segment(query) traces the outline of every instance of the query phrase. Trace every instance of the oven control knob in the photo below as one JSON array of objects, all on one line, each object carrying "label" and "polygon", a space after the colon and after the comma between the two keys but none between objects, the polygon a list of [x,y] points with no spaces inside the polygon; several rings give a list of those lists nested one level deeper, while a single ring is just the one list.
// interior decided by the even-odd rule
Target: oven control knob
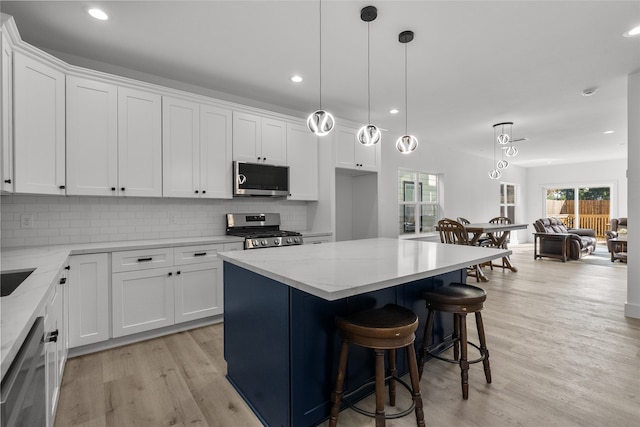
[{"label": "oven control knob", "polygon": [[301,243],[300,242],[300,238],[298,237],[294,237],[294,242],[297,244]]},{"label": "oven control knob", "polygon": [[267,241],[268,240],[264,239],[260,242],[262,246],[266,246],[267,245]]},{"label": "oven control knob", "polygon": [[275,246],[280,246],[282,242],[282,240],[279,236],[278,238],[275,238],[273,242]]},{"label": "oven control knob", "polygon": [[288,245],[292,244],[293,240],[292,238],[287,238],[287,244],[290,244]]},{"label": "oven control knob", "polygon": [[256,246],[260,246],[258,245],[260,244],[258,240],[253,240],[252,242],[254,247]]}]

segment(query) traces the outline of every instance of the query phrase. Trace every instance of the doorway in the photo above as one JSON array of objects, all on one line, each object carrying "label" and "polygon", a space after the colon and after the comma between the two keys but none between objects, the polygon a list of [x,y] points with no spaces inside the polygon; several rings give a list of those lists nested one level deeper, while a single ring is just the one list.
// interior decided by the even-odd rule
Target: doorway
[{"label": "doorway", "polygon": [[585,228],[594,229],[598,239],[605,239],[605,232],[609,229],[610,219],[611,187],[605,186],[600,187],[549,188],[546,191],[546,209],[545,213],[546,217],[556,217],[562,220],[567,228]]}]

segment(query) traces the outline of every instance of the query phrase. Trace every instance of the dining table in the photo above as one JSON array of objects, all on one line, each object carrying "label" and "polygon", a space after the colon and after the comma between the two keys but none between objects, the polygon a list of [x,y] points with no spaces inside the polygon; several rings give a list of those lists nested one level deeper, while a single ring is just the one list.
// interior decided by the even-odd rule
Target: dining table
[{"label": "dining table", "polygon": [[[488,236],[491,241],[491,246],[504,249],[507,249],[507,240],[510,235],[510,231],[518,230],[527,228],[528,224],[506,224],[486,222],[487,223],[470,223],[464,225],[465,229],[471,236],[468,244],[475,246],[483,235]],[[502,258],[502,264],[496,264],[492,263],[492,267],[507,268],[514,272],[518,271],[511,261],[509,256],[507,255]],[[479,268],[480,281],[488,281],[488,279],[484,274]]]}]

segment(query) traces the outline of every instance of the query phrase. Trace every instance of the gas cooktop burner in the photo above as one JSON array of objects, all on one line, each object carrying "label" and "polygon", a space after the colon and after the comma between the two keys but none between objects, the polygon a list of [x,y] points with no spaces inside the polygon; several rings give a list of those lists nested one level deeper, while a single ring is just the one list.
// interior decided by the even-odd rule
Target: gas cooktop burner
[{"label": "gas cooktop burner", "polygon": [[249,249],[298,245],[303,244],[303,238],[301,233],[292,231],[280,230],[280,215],[276,213],[268,214],[227,214],[227,235],[231,235],[245,238],[245,249]]}]

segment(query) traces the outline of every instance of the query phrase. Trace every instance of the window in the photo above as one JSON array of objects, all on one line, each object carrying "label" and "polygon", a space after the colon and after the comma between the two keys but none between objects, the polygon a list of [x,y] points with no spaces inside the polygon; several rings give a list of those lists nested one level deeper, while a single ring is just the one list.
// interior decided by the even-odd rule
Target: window
[{"label": "window", "polygon": [[513,184],[501,183],[500,188],[500,216],[506,217],[510,218],[512,222],[515,222],[516,195],[516,186]]},{"label": "window", "polygon": [[398,182],[399,206],[399,234],[402,235],[431,231],[436,224],[439,218],[439,209],[438,176],[434,174],[400,170]]}]

